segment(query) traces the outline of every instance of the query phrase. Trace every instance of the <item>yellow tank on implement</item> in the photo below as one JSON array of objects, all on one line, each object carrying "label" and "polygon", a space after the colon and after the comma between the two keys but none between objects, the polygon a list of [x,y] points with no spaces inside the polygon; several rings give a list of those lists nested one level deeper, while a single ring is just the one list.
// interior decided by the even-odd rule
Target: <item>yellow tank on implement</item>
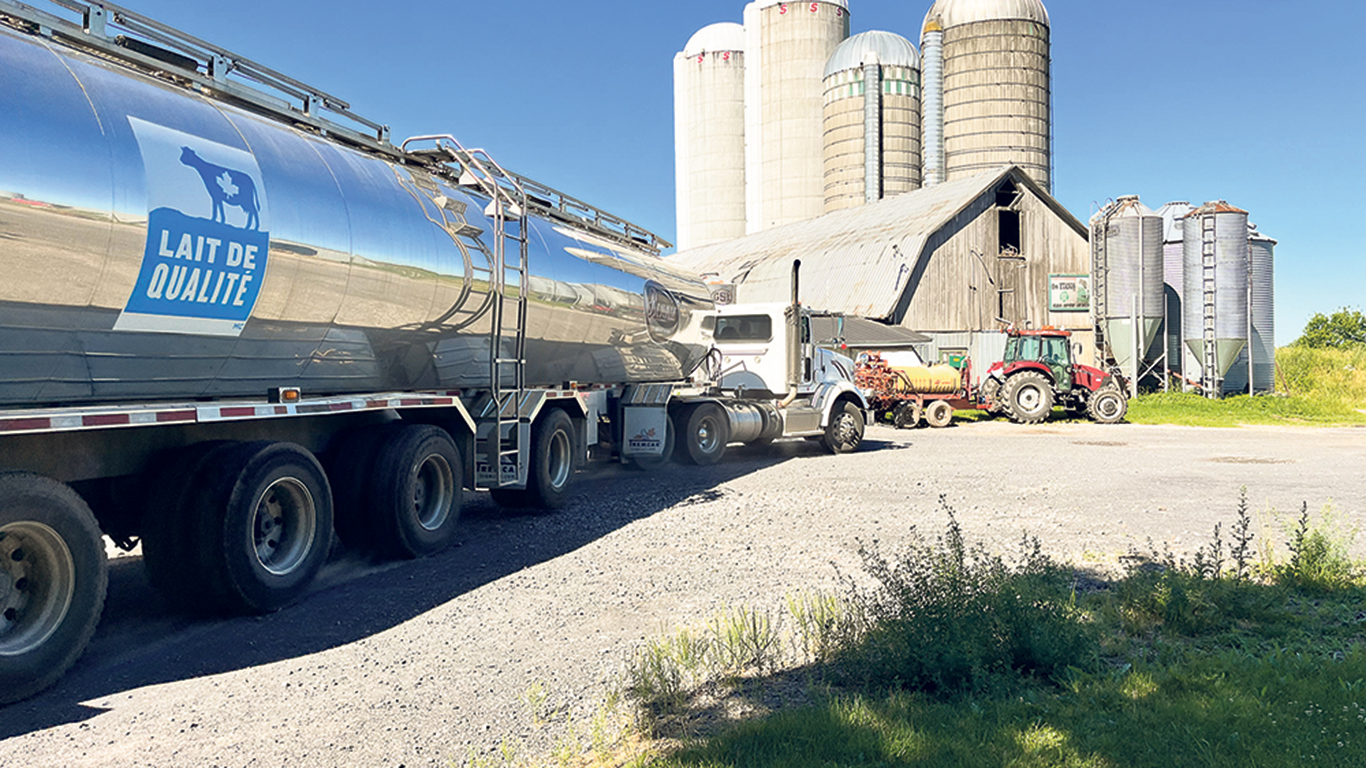
[{"label": "yellow tank on implement", "polygon": [[905,393],[924,394],[948,394],[956,392],[960,387],[962,375],[959,370],[947,365],[934,365],[932,366],[894,366],[890,369],[898,374],[900,387]]}]

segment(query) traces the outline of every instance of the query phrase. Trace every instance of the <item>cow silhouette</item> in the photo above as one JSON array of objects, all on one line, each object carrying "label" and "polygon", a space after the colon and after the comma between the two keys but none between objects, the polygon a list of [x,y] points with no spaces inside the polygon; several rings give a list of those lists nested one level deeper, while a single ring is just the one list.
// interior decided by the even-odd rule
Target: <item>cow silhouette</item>
[{"label": "cow silhouette", "polygon": [[213,221],[225,224],[225,204],[241,208],[247,217],[247,228],[259,230],[259,200],[253,179],[246,173],[210,163],[199,157],[190,147],[182,147],[181,162],[198,172],[213,203]]}]

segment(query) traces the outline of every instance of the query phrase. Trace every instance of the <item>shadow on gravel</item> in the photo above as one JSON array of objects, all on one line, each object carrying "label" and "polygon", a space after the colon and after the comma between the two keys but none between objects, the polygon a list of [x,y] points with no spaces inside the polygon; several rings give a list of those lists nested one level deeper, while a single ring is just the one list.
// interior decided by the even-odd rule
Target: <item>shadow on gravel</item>
[{"label": "shadow on gravel", "polygon": [[[613,465],[593,469],[577,478],[575,495],[566,508],[548,516],[502,510],[484,493],[466,494],[460,539],[448,552],[426,560],[379,564],[338,549],[311,591],[301,602],[269,616],[205,617],[176,612],[148,585],[139,557],[111,561],[109,596],[100,628],[82,660],[54,687],[34,698],[0,709],[0,740],[69,723],[85,721],[111,708],[121,693],[140,688],[258,667],[339,647],[388,630],[464,594],[516,572],[570,553],[631,523],[677,505],[703,503],[724,497],[719,486],[729,480],[794,459],[814,458],[825,454],[819,443],[786,440],[763,447],[736,447],[721,464],[705,467],[670,465],[648,474]],[[882,446],[870,441],[864,450],[875,450]]]}]

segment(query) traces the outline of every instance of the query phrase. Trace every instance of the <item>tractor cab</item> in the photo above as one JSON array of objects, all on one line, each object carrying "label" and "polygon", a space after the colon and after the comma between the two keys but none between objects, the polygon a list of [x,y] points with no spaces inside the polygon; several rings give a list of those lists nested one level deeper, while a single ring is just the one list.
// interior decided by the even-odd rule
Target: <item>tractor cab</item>
[{"label": "tractor cab", "polygon": [[1034,331],[1011,328],[1005,330],[1008,336],[1003,359],[990,367],[982,387],[983,398],[990,411],[1003,413],[1022,423],[1036,423],[1045,419],[1056,403],[1071,412],[1086,415],[1099,422],[1112,423],[1121,420],[1127,411],[1127,401],[1122,392],[1121,382],[1100,369],[1074,362],[1070,331],[1048,327]]},{"label": "tractor cab", "polygon": [[1072,376],[1073,367],[1070,342],[1070,332],[1048,329],[1041,331],[1017,331],[1008,338],[1002,362],[1003,372],[1007,376],[1024,367],[1033,367],[1029,364],[1041,365],[1048,369],[1058,394],[1070,393],[1073,385]]}]

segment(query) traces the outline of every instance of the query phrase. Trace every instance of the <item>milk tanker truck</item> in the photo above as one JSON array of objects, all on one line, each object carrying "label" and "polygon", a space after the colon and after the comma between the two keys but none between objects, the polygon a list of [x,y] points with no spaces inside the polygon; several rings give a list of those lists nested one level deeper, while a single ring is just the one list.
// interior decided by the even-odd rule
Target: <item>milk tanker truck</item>
[{"label": "milk tanker truck", "polygon": [[432,555],[452,543],[464,490],[488,490],[500,505],[552,509],[563,505],[576,469],[587,460],[614,460],[648,468],[663,462],[670,447],[695,464],[718,460],[729,442],[760,442],[784,435],[815,437],[840,452],[859,445],[867,403],[843,370],[809,342],[802,307],[779,308],[773,355],[786,354],[786,380],[725,391],[720,384],[723,353],[712,345],[717,316],[705,282],[657,257],[666,244],[639,227],[519,175],[449,137],[422,137],[394,146],[385,127],[354,114],[345,102],[231,52],[109,3],[56,0],[42,7],[0,0],[0,705],[27,697],[56,681],[80,655],[98,624],[107,585],[106,537],[126,550],[140,544],[149,581],[176,602],[237,612],[274,611],[299,597],[323,565],[335,536],[350,548],[396,558]]}]

